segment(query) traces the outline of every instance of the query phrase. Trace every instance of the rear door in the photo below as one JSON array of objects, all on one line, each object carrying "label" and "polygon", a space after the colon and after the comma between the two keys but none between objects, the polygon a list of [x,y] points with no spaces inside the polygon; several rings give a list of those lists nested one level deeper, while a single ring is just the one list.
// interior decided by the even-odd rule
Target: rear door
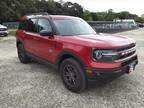
[{"label": "rear door", "polygon": [[32,18],[32,19],[27,20],[26,24],[27,22],[27,28],[26,28],[24,41],[25,45],[27,51],[32,54],[36,54],[35,44],[35,40],[36,42],[37,40],[35,37],[38,35],[36,27],[37,19],[36,18]]}]

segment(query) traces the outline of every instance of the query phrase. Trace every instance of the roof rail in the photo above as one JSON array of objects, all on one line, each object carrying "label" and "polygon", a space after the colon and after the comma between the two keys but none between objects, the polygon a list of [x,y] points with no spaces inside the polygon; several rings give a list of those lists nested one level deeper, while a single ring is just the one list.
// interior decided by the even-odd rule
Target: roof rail
[{"label": "roof rail", "polygon": [[25,16],[36,15],[50,15],[46,12],[37,12],[39,13],[34,13],[28,14]]}]

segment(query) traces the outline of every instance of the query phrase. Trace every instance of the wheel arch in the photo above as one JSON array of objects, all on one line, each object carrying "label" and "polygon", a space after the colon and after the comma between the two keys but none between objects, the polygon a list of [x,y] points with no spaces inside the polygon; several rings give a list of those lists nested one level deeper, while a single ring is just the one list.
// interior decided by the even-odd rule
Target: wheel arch
[{"label": "wheel arch", "polygon": [[18,44],[23,44],[23,42],[21,40],[17,39],[16,42],[16,46],[20,45]]},{"label": "wheel arch", "polygon": [[81,58],[80,56],[72,52],[68,51],[63,51],[65,52],[60,53],[57,58],[56,60],[56,64],[59,69],[59,67],[61,62],[65,60],[65,59],[72,58],[76,60],[82,67],[83,69],[85,67],[85,63]]}]

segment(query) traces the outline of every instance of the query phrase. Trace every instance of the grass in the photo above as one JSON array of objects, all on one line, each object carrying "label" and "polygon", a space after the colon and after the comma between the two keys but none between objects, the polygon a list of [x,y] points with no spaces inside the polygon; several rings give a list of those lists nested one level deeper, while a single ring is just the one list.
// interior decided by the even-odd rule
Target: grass
[{"label": "grass", "polygon": [[16,29],[9,29],[11,30],[7,30],[9,31],[9,35],[11,36],[15,36],[16,32]]},{"label": "grass", "polygon": [[[8,32],[9,32],[8,37],[11,36],[15,37],[16,31],[16,29],[9,29]],[[0,37],[0,42],[3,41],[5,40],[3,39],[7,39],[7,37]]]}]

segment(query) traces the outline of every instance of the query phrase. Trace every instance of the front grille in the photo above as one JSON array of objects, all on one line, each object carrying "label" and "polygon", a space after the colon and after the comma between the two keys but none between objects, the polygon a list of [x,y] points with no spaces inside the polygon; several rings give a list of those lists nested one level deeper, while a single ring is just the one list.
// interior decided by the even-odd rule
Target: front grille
[{"label": "front grille", "polygon": [[134,54],[135,54],[136,51],[134,51],[127,54],[118,56],[120,57],[118,58],[121,59],[122,59],[130,56]]},{"label": "front grille", "polygon": [[120,49],[119,50],[117,60],[124,59],[133,55],[136,53],[136,46],[134,45],[126,48]]},{"label": "front grille", "polygon": [[137,61],[137,56],[134,57],[129,60],[122,63],[122,66],[124,66],[128,65],[134,61],[138,62]]},{"label": "front grille", "polygon": [[0,28],[0,31],[6,31],[8,29],[4,28]]}]

